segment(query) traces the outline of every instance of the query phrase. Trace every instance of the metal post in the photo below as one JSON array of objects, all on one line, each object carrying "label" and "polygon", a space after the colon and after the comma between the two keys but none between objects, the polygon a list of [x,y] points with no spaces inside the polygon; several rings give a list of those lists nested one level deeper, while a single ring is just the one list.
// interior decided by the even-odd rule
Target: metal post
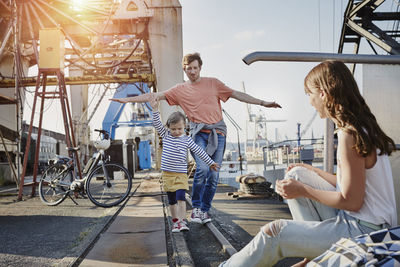
[{"label": "metal post", "polygon": [[[41,94],[38,93],[38,96],[41,96],[41,102],[39,116],[39,121],[37,137],[36,141],[35,160],[34,158],[35,165],[34,163],[33,177],[33,181],[31,195],[33,197],[35,196],[36,186],[37,174],[39,162],[40,145],[41,139],[42,125],[44,109],[44,105],[46,92],[46,83],[47,75],[45,72],[43,75],[43,87]],[[36,110],[32,110],[33,113]]]},{"label": "metal post", "polygon": [[[149,41],[151,56],[153,61],[152,65],[156,74],[157,88],[159,92],[166,90],[178,83],[183,82],[183,74],[182,67],[180,63],[182,58],[183,51],[182,36],[182,8],[179,2],[174,0],[152,0],[149,8],[154,10],[153,16],[149,22],[148,32],[158,34],[149,34]],[[160,105],[160,112],[161,118],[164,122],[172,112],[176,111],[176,107],[169,106],[164,100]],[[155,150],[157,155],[157,159],[162,157],[157,154],[162,153],[158,143],[159,142],[155,142]],[[157,168],[161,165],[159,160],[157,163]]]},{"label": "metal post", "polygon": [[334,137],[334,126],[333,122],[329,119],[325,119],[325,123],[324,144],[324,157],[323,161],[324,167],[324,171],[331,173],[333,173],[334,169],[334,141],[333,143]]},{"label": "metal post", "polygon": [[128,168],[128,162],[127,145],[127,141],[125,138],[122,143],[122,151],[123,161],[123,165],[127,170]]},{"label": "metal post", "polygon": [[[60,98],[61,102],[63,116],[64,120],[64,124],[67,141],[68,146],[71,147],[71,145],[76,148],[75,133],[74,135],[73,123],[70,109],[69,104],[66,88],[64,76],[64,73],[60,70],[56,71],[59,83]],[[75,153],[75,157],[77,160],[77,168],[80,179],[82,179],[82,174],[80,161],[79,160],[79,156],[77,151],[72,152]]]},{"label": "metal post", "polygon": [[26,172],[29,151],[30,147],[32,130],[33,126],[34,118],[39,87],[40,87],[40,82],[42,73],[39,69],[38,77],[37,77],[35,94],[32,107],[31,121],[29,127],[27,139],[25,148],[24,157],[23,168],[20,180],[19,191],[17,200],[21,201],[22,199],[23,190],[24,184],[24,180]]}]

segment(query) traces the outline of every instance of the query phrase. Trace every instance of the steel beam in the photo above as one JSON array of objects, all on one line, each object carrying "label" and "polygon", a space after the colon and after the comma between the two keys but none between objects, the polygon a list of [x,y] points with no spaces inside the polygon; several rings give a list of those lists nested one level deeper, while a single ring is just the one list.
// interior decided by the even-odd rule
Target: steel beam
[{"label": "steel beam", "polygon": [[295,52],[274,52],[258,51],[249,54],[245,56],[242,60],[248,65],[249,65],[257,61],[283,61],[306,62],[321,62],[325,60],[336,60],[341,61],[345,63],[354,63],[377,64],[400,64],[400,56],[396,55],[373,55],[351,54],[322,53]]},{"label": "steel beam", "polygon": [[11,97],[1,94],[0,95],[0,105],[4,105],[15,104],[17,103],[17,100]]},{"label": "steel beam", "polygon": [[374,10],[382,4],[385,0],[364,0],[364,1],[357,4],[355,6],[351,11],[349,18],[354,18],[357,14],[362,8],[369,8],[372,10]]},{"label": "steel beam", "polygon": [[8,43],[8,40],[11,35],[13,29],[12,27],[12,23],[11,20],[7,28],[9,29],[7,30],[5,35],[4,36],[3,40],[1,41],[0,52],[0,57],[2,56],[4,49],[5,48],[7,43]]},{"label": "steel beam", "polygon": [[[155,74],[116,74],[114,75],[87,75],[79,77],[65,77],[65,81],[66,85],[72,85],[95,84],[120,83],[130,83],[143,82],[147,83],[155,81]],[[0,88],[10,88],[15,87],[15,79],[9,78],[4,78],[0,80]],[[21,86],[35,86],[37,77],[30,77],[26,78],[21,78],[20,82]],[[47,80],[47,85],[58,85],[58,81],[56,77],[48,77]]]},{"label": "steel beam", "polygon": [[[397,44],[393,39],[389,44],[388,41],[391,38],[386,38],[385,42],[371,33],[366,29],[362,27],[353,21],[349,20],[347,24],[349,28],[350,28],[354,31],[368,40],[369,40],[376,44],[384,50],[389,53],[394,54],[399,54],[400,52],[395,49],[395,47]],[[377,31],[378,27],[375,27],[374,30]],[[372,22],[367,25],[372,26]]]}]

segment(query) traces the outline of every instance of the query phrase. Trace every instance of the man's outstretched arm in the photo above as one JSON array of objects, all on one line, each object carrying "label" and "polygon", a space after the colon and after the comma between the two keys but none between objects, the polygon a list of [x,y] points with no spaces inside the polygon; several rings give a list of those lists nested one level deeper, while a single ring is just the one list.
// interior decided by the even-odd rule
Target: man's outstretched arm
[{"label": "man's outstretched arm", "polygon": [[276,108],[281,108],[281,107],[278,103],[274,102],[270,102],[259,99],[251,96],[243,92],[233,90],[231,97],[240,101],[243,102],[251,104],[260,105],[265,107]]},{"label": "man's outstretched arm", "polygon": [[130,103],[128,102],[138,103],[149,102],[155,97],[159,100],[166,100],[166,98],[164,92],[158,92],[156,93],[150,93],[139,95],[134,97],[120,98],[112,98],[108,100],[119,102],[122,103]]}]

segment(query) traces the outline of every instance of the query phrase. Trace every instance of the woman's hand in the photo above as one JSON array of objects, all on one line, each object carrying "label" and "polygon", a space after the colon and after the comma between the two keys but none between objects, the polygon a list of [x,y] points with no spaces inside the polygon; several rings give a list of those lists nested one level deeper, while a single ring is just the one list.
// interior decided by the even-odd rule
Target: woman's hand
[{"label": "woman's hand", "polygon": [[296,180],[292,179],[286,179],[282,180],[277,180],[276,182],[276,186],[275,191],[284,198],[287,199],[293,199],[306,196],[305,195],[304,184]]}]

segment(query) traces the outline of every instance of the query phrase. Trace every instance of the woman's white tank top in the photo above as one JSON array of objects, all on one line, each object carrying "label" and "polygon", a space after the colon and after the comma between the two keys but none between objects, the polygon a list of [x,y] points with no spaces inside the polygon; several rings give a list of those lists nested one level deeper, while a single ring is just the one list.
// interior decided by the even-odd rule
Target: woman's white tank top
[{"label": "woman's white tank top", "polygon": [[[349,215],[361,220],[378,225],[386,223],[393,227],[397,226],[397,215],[396,204],[393,181],[391,166],[387,155],[379,155],[380,151],[377,148],[377,160],[375,164],[372,168],[366,170],[366,193],[364,199],[364,203],[362,207],[358,212],[346,211]],[[337,151],[337,158],[338,162],[337,169],[337,190],[340,191],[341,181],[340,160],[339,155],[339,151]]]}]

